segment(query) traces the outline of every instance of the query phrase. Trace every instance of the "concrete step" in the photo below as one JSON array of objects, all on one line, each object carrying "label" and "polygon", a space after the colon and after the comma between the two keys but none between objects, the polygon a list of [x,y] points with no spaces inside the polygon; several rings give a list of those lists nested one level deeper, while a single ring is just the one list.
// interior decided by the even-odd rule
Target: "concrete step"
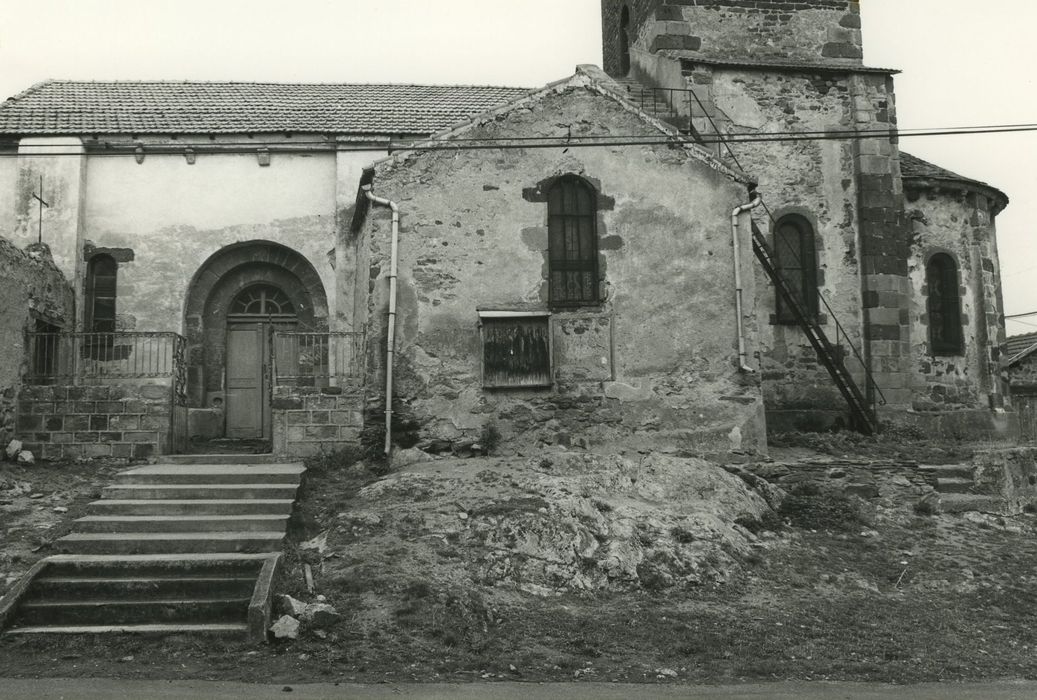
[{"label": "concrete step", "polygon": [[964,494],[969,493],[975,486],[974,481],[970,478],[960,478],[938,477],[936,480],[936,490],[942,494]]},{"label": "concrete step", "polygon": [[98,634],[121,633],[166,635],[183,634],[245,635],[249,631],[246,623],[227,623],[225,624],[143,624],[121,625],[50,625],[18,626],[6,630],[4,634]]},{"label": "concrete step", "polygon": [[68,625],[161,623],[165,624],[232,623],[246,622],[250,597],[222,598],[207,596],[203,598],[107,598],[80,600],[66,599],[26,600],[20,605],[15,622],[20,625],[31,626],[54,624]]},{"label": "concrete step", "polygon": [[123,598],[139,598],[143,596],[152,596],[158,598],[182,597],[186,598],[221,597],[249,598],[256,584],[256,574],[246,575],[236,575],[230,573],[222,575],[144,576],[72,576],[68,577],[48,576],[35,579],[25,600],[53,599],[77,600]]},{"label": "concrete step", "polygon": [[116,484],[247,484],[255,483],[278,484],[299,484],[304,467],[298,464],[228,465],[211,464],[183,465],[158,464],[146,466],[119,472],[114,479]]},{"label": "concrete step", "polygon": [[918,465],[917,470],[924,475],[936,478],[967,478],[971,480],[973,475],[973,466],[966,464],[948,464],[944,465]]},{"label": "concrete step", "polygon": [[263,498],[243,499],[239,498],[229,499],[120,499],[112,498],[89,503],[90,512],[100,515],[121,516],[138,515],[232,515],[255,514],[290,514],[293,502],[292,498],[276,499]]},{"label": "concrete step", "polygon": [[159,577],[227,575],[256,577],[264,563],[269,559],[271,553],[178,553],[160,554],[119,555],[77,554],[55,555],[47,558],[46,576],[63,577]]},{"label": "concrete step", "polygon": [[64,552],[88,554],[141,554],[164,553],[245,553],[272,552],[279,550],[285,534],[284,530],[263,532],[177,532],[161,533],[145,532],[123,533],[72,533],[60,538],[54,542],[55,549]]},{"label": "concrete step", "polygon": [[986,495],[966,494],[948,493],[950,494],[940,494],[941,512],[952,514],[973,511],[979,511],[993,513],[1000,513],[1004,507],[1004,502],[998,497]]},{"label": "concrete step", "polygon": [[84,533],[172,532],[273,531],[285,531],[289,516],[285,514],[248,514],[246,515],[142,515],[120,516],[87,516],[76,520],[74,531]]},{"label": "concrete step", "polygon": [[108,486],[102,490],[102,499],[130,500],[151,499],[163,500],[178,499],[196,500],[215,499],[252,499],[256,498],[275,499],[294,499],[297,488],[296,484],[251,483],[253,484],[128,484]]},{"label": "concrete step", "polygon": [[201,464],[249,464],[253,465],[278,463],[282,461],[272,454],[190,454],[188,455],[164,455],[161,460],[168,464],[194,465]]}]

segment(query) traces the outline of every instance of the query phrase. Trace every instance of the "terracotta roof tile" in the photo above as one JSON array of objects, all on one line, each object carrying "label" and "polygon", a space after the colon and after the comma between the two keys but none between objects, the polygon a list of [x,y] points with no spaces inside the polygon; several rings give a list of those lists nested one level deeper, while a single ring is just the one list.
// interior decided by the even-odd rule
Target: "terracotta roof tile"
[{"label": "terracotta roof tile", "polygon": [[1013,364],[1027,355],[1027,351],[1037,346],[1037,332],[1032,332],[1008,337],[1005,344],[1005,356],[1009,363]]},{"label": "terracotta roof tile", "polygon": [[389,84],[295,84],[278,83],[127,81],[95,82],[53,80],[40,83],[0,104],[0,134],[21,135],[173,133],[255,133],[288,131],[351,134],[429,134],[452,125],[467,116],[478,114],[528,94],[525,88],[474,86],[436,86]]}]

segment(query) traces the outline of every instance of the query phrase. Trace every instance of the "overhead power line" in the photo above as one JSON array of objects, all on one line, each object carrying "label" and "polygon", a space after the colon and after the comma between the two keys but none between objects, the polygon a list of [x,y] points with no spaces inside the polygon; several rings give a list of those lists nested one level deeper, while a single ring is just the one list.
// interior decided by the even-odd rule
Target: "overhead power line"
[{"label": "overhead power line", "polygon": [[[1007,124],[970,127],[943,127],[924,129],[843,130],[791,132],[735,132],[727,134],[702,135],[697,141],[687,136],[641,135],[574,136],[567,135],[530,137],[458,138],[437,140],[433,137],[417,139],[403,139],[364,144],[338,143],[328,140],[293,139],[290,143],[250,140],[169,143],[152,144],[114,143],[99,140],[86,142],[89,156],[122,156],[132,153],[132,148],[140,145],[146,154],[178,154],[189,148],[203,150],[216,146],[223,152],[252,153],[262,148],[272,153],[294,153],[321,152],[331,146],[340,151],[374,152],[416,150],[431,151],[444,150],[449,151],[503,149],[574,148],[667,145],[679,143],[734,144],[774,143],[808,141],[854,140],[1037,132],[1037,124]],[[56,149],[67,149],[68,144],[34,144],[32,152],[22,156],[82,156],[83,152]],[[0,153],[0,157],[19,156],[16,152]],[[34,152],[47,147],[56,151]]]}]

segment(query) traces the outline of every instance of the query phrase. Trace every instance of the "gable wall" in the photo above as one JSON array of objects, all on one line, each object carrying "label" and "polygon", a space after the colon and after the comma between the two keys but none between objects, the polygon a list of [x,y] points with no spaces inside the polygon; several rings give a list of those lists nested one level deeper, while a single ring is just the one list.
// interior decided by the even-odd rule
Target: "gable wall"
[{"label": "gable wall", "polygon": [[[375,193],[398,202],[402,211],[396,389],[403,410],[418,420],[423,436],[449,439],[475,438],[493,420],[515,449],[557,444],[685,446],[706,451],[762,443],[758,379],[737,373],[730,211],[747,199],[746,190],[676,149],[648,147],[451,151],[430,152],[379,165],[374,182]],[[555,312],[552,318],[554,388],[541,390],[484,390],[480,381],[482,348],[478,307],[546,309],[547,208],[540,185],[551,176],[578,173],[594,185],[599,194],[598,230],[604,303],[598,307]],[[572,123],[574,135],[654,133],[611,100],[579,88],[540,99],[467,133],[463,137],[559,135]],[[384,364],[390,219],[385,209],[374,208],[369,215],[360,243],[369,251],[358,258],[358,297],[370,294],[365,310],[371,333],[368,380],[376,396]],[[746,317],[750,346],[753,342],[752,276],[748,276]]]}]

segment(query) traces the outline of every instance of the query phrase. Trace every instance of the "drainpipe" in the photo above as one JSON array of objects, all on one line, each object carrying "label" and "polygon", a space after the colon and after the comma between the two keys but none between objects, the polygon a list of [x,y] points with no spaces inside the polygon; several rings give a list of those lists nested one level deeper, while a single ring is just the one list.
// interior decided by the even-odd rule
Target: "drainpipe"
[{"label": "drainpipe", "polygon": [[743,323],[743,294],[740,261],[740,248],[738,226],[740,215],[757,207],[762,203],[762,196],[753,190],[749,190],[753,197],[751,201],[735,208],[732,212],[731,219],[732,237],[734,260],[734,276],[736,291],[736,315],[738,358],[739,371],[753,374],[755,370],[748,366],[747,361]]},{"label": "drainpipe", "polygon": [[362,189],[368,200],[375,204],[389,207],[392,212],[391,257],[389,277],[389,302],[387,342],[385,399],[385,437],[384,452],[387,458],[391,455],[392,421],[393,370],[395,347],[395,323],[397,311],[397,280],[398,258],[399,220],[399,209],[397,204],[387,199],[378,197],[373,194],[371,184],[365,184]]}]

